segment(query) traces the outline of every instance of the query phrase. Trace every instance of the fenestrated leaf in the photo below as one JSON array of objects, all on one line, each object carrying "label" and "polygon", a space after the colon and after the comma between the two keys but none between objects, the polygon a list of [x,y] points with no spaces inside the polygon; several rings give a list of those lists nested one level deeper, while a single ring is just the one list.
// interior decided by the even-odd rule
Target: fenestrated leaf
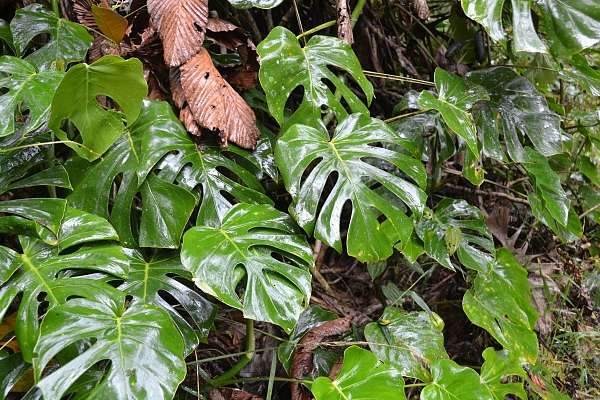
[{"label": "fenestrated leaf", "polygon": [[[54,94],[63,76],[62,72],[46,71],[38,72],[37,67],[25,60],[10,56],[1,56],[0,61],[0,88],[8,90],[0,98],[0,112],[3,117],[0,120],[0,137],[12,135],[17,130],[25,134],[38,128],[47,120]],[[25,119],[24,123],[17,122]]]},{"label": "fenestrated leaf", "polygon": [[443,199],[436,207],[435,212],[426,212],[416,226],[416,232],[423,241],[426,253],[447,268],[454,269],[450,258],[454,250],[462,264],[471,269],[480,270],[493,259],[495,251],[493,239],[478,208],[470,205],[464,200]]},{"label": "fenestrated leaf", "polygon": [[[147,93],[147,85],[143,75],[141,62],[136,59],[125,60],[116,56],[105,56],[89,65],[84,63],[76,65],[69,70],[60,84],[52,102],[51,114],[49,126],[61,140],[69,140],[66,144],[75,150],[81,157],[91,161],[98,158],[124,133],[125,129],[121,114],[115,110],[103,108],[97,101],[97,96],[107,96],[117,103],[128,124],[132,124],[137,119],[142,106],[142,101]],[[67,133],[61,129],[62,120],[69,120],[78,129],[82,139],[81,143],[70,141]]]},{"label": "fenestrated leaf", "polygon": [[83,26],[58,17],[55,13],[46,9],[42,4],[32,4],[26,7],[18,9],[10,24],[13,39],[18,55],[23,54],[34,37],[46,33],[50,35],[51,39],[47,44],[28,55],[26,58],[41,69],[47,69],[54,66],[58,69],[63,69],[69,63],[83,60],[92,42],[93,38]]},{"label": "fenestrated leaf", "polygon": [[[20,241],[24,253],[20,254],[6,248],[2,248],[3,258],[0,275],[4,278],[0,293],[0,317],[3,317],[17,295],[21,294],[17,315],[16,336],[25,361],[31,362],[34,346],[38,338],[39,330],[39,315],[43,301],[47,301],[49,309],[64,302],[71,296],[91,296],[97,292],[97,286],[90,279],[85,286],[71,284],[75,279],[62,272],[71,270],[100,272],[123,277],[127,269],[127,260],[121,247],[111,245],[85,248],[66,255],[59,255],[57,247],[51,247],[38,240],[21,236]],[[45,293],[44,297],[39,295]]]},{"label": "fenestrated leaf", "polygon": [[399,371],[385,363],[379,362],[374,354],[367,350],[362,349],[356,346],[352,346],[345,350],[343,365],[334,381],[327,377],[318,377],[311,386],[311,390],[316,400],[367,400],[371,399],[390,400],[405,400],[404,382]]},{"label": "fenestrated leaf", "polygon": [[448,359],[441,359],[436,361],[432,364],[431,371],[433,379],[428,385],[424,387],[420,395],[420,400],[492,400],[491,396],[483,385],[481,384],[479,375],[471,368],[459,366],[456,362]]},{"label": "fenestrated leaf", "polygon": [[119,240],[118,236],[112,226],[103,218],[68,206],[66,200],[54,198],[27,198],[0,202],[0,212],[18,215],[36,222],[37,234],[45,243],[58,247],[60,251],[76,245],[97,240]]},{"label": "fenestrated leaf", "polygon": [[163,44],[164,51],[163,55],[166,63],[173,67],[181,65],[193,57],[202,49],[208,16],[208,0],[148,0],[147,5],[152,24],[159,33]]},{"label": "fenestrated leaf", "polygon": [[[179,254],[168,256],[158,256],[146,260],[139,251],[131,250],[126,250],[128,256],[129,266],[127,277],[122,285],[118,289],[133,297],[134,301],[143,304],[154,305],[167,311],[177,326],[185,342],[185,354],[189,354],[201,340],[206,340],[208,332],[212,325],[216,312],[216,307],[198,293],[181,282],[179,278],[191,279],[191,275],[181,265]],[[164,294],[168,295],[176,300],[178,305],[171,305]],[[186,314],[190,317],[191,321],[186,320]],[[181,308],[183,312],[177,310]]]},{"label": "fenestrated leaf", "polygon": [[481,383],[489,390],[494,400],[502,400],[506,399],[507,395],[512,394],[523,400],[528,398],[523,386],[523,382],[505,382],[506,378],[519,377],[524,378],[528,376],[521,366],[519,360],[506,350],[498,351],[492,348],[486,348],[483,353],[484,362],[481,369],[480,374]]},{"label": "fenestrated leaf", "polygon": [[440,68],[436,68],[434,78],[438,94],[437,99],[431,92],[423,91],[420,95],[418,101],[419,106],[426,110],[433,109],[439,111],[448,127],[463,139],[472,153],[479,156],[479,149],[477,135],[477,130],[472,116],[469,111],[476,102],[481,100],[485,100],[489,98],[487,92],[480,86],[471,84],[459,77],[451,74]]},{"label": "fenestrated leaf", "polygon": [[41,171],[22,179],[12,182],[5,187],[0,186],[0,194],[6,192],[4,191],[37,186],[45,186],[49,185],[57,187],[61,187],[71,189],[71,185],[67,171],[61,164]]},{"label": "fenestrated leaf", "polygon": [[512,160],[522,163],[525,159],[525,152],[522,139],[525,135],[540,153],[547,157],[562,152],[562,135],[560,129],[560,117],[549,108],[545,98],[537,90],[533,84],[507,67],[495,67],[489,69],[471,72],[468,76],[468,80],[485,87],[490,94],[489,102],[477,109],[475,113],[482,136],[483,150],[486,155],[504,161],[503,150],[500,146],[499,132],[503,136],[508,154]]},{"label": "fenestrated leaf", "polygon": [[388,363],[400,371],[402,375],[428,382],[431,378],[429,367],[435,360],[448,358],[444,345],[442,330],[444,326],[439,326],[436,322],[439,318],[436,314],[424,312],[407,312],[391,306],[385,309],[383,314],[377,322],[369,323],[365,328],[365,338],[369,342],[369,346],[379,359]]},{"label": "fenestrated leaf", "polygon": [[232,142],[244,148],[254,149],[260,133],[257,127],[255,114],[245,101],[229,84],[220,74],[213,64],[210,54],[206,49],[201,48],[198,54],[181,66],[181,85],[190,110],[198,125],[213,131],[218,131],[223,145]]},{"label": "fenestrated leaf", "polygon": [[103,34],[114,42],[118,44],[120,43],[125,35],[128,26],[128,22],[126,18],[122,16],[111,8],[101,7],[91,4],[91,11],[97,26]]},{"label": "fenestrated leaf", "polygon": [[[332,138],[322,124],[317,128],[301,125],[293,125],[278,141],[275,154],[277,164],[281,172],[285,185],[293,200],[290,210],[291,214],[305,231],[342,253],[341,226],[341,216],[344,205],[350,201],[352,209],[346,244],[348,254],[362,261],[374,261],[390,257],[395,242],[408,240],[412,231],[412,222],[405,212],[402,202],[417,216],[423,211],[426,195],[422,189],[426,184],[426,174],[421,162],[401,152],[376,146],[377,143],[398,144],[397,138],[384,122],[361,114],[353,114],[338,124]],[[387,165],[397,168],[409,177],[416,185],[401,177],[395,175],[386,169]],[[330,190],[325,188],[330,177],[336,177],[335,183]],[[386,220],[382,223],[377,219],[384,215]],[[378,161],[370,163],[365,158]],[[375,162],[386,164],[376,166]],[[321,199],[325,200],[319,208]]]},{"label": "fenestrated leaf", "polygon": [[[186,365],[184,359],[184,345],[182,337],[166,311],[154,306],[137,303],[126,306],[125,297],[99,295],[94,299],[74,299],[49,311],[43,323],[33,362],[37,385],[46,399],[60,399],[76,380],[94,365],[103,360],[110,360],[110,365],[100,383],[87,394],[87,398],[96,398],[122,400],[139,399],[172,399],[177,388],[186,375]],[[42,379],[42,373],[51,360],[63,349],[75,343],[91,339],[95,340],[86,350]]]},{"label": "fenestrated leaf", "polygon": [[463,309],[470,320],[487,331],[506,349],[522,362],[535,363],[538,351],[537,334],[533,331],[538,315],[531,303],[531,290],[527,277],[527,272],[507,250],[502,249],[497,252],[496,260],[488,264],[486,269],[478,273],[471,288],[466,292],[463,298]]},{"label": "fenestrated leaf", "polygon": [[284,110],[287,99],[295,88],[301,85],[304,89],[304,99],[310,109],[318,109],[323,106],[327,106],[335,110],[339,114],[343,107],[340,100],[336,98],[328,87],[326,81],[333,84],[352,112],[369,112],[365,106],[354,92],[329,68],[334,67],[349,73],[358,84],[366,96],[368,104],[373,99],[373,87],[364,74],[357,58],[350,46],[337,38],[326,36],[312,36],[303,49],[294,34],[283,27],[275,27],[269,34],[257,47],[261,65],[259,75],[261,86],[265,92],[270,112],[281,126],[284,121]]},{"label": "fenestrated leaf", "polygon": [[326,322],[338,318],[337,315],[318,306],[311,306],[302,312],[300,315],[297,323],[290,335],[289,340],[280,344],[277,350],[278,359],[287,371],[290,372],[293,354],[299,342],[306,333],[312,329],[321,325]]},{"label": "fenestrated leaf", "polygon": [[[229,306],[242,310],[245,318],[275,323],[288,332],[293,329],[303,309],[307,306],[310,295],[311,276],[307,268],[313,264],[313,256],[304,236],[300,234],[290,217],[268,205],[236,204],[224,217],[222,223],[219,227],[198,226],[189,230],[184,235],[181,257],[184,267],[192,273],[194,281],[200,289],[214,296]],[[235,291],[244,277],[246,282],[242,296]]]}]

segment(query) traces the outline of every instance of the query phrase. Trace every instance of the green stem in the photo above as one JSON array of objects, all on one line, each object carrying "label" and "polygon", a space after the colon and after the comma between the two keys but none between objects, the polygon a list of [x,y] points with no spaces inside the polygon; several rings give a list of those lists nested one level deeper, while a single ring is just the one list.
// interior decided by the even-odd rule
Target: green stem
[{"label": "green stem", "polygon": [[[315,33],[333,26],[338,22],[335,20],[331,20],[310,29],[301,33],[297,37],[297,39],[314,34]],[[366,3],[366,0],[358,0],[358,1],[351,14],[352,22],[352,26],[355,25]]]},{"label": "green stem", "polygon": [[211,387],[219,387],[228,384],[232,379],[235,376],[252,360],[255,349],[255,337],[253,320],[249,319],[246,319],[246,350],[239,360],[227,371],[209,382],[207,383]]},{"label": "green stem", "polygon": [[52,9],[53,11],[59,19],[61,17],[60,13],[59,4],[59,0],[52,0]]}]

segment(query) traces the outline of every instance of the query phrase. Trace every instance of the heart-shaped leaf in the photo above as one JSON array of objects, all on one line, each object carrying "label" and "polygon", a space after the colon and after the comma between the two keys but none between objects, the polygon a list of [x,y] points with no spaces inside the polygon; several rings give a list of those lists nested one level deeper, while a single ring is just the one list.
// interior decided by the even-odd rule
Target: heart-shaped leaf
[{"label": "heart-shaped leaf", "polygon": [[[382,121],[361,114],[354,114],[339,123],[331,139],[324,125],[315,128],[304,125],[293,125],[278,141],[276,149],[276,162],[281,172],[285,185],[293,200],[289,211],[305,231],[342,253],[341,226],[341,216],[344,205],[350,201],[352,209],[346,244],[348,254],[362,261],[376,261],[391,256],[395,242],[408,240],[412,231],[412,221],[405,214],[404,204],[417,216],[423,211],[426,195],[422,189],[426,184],[426,173],[420,161],[400,152],[376,146],[380,143],[400,144],[395,135]],[[392,172],[396,168],[408,176],[416,185]],[[325,190],[328,180],[334,178],[333,188]],[[385,216],[385,222],[379,223],[380,216]],[[365,159],[378,161],[369,162]]]},{"label": "heart-shaped leaf", "polygon": [[21,236],[20,241],[24,253],[19,254],[7,248],[1,247],[2,259],[0,275],[3,283],[0,289],[0,317],[4,316],[15,297],[21,294],[20,304],[17,313],[16,335],[24,360],[31,362],[34,347],[39,335],[39,315],[44,301],[48,301],[48,309],[66,301],[71,296],[93,296],[97,289],[93,282],[88,282],[83,287],[61,272],[71,270],[101,272],[123,277],[127,270],[127,260],[120,246],[104,246],[83,248],[67,255],[60,255],[55,247],[51,247],[38,240]]},{"label": "heart-shaped leaf", "polygon": [[[190,274],[182,266],[179,255],[159,256],[146,260],[139,251],[127,250],[129,258],[129,270],[126,280],[118,288],[127,294],[132,296],[136,302],[157,306],[167,311],[179,329],[186,345],[186,354],[190,353],[201,340],[206,340],[208,332],[212,325],[216,312],[216,307],[198,293],[184,284],[181,278],[190,279]],[[164,295],[166,294],[177,301],[178,305],[172,305]],[[191,317],[191,321],[186,320],[186,315]],[[183,312],[178,311],[181,308]]]},{"label": "heart-shaped leaf", "polygon": [[423,242],[426,253],[447,268],[454,269],[450,258],[455,251],[461,263],[467,267],[476,270],[480,270],[494,259],[495,249],[493,239],[478,208],[470,205],[464,200],[443,199],[436,207],[435,212],[426,212],[416,226],[416,231]]},{"label": "heart-shaped leaf", "polygon": [[[186,375],[183,339],[167,312],[157,307],[138,303],[126,307],[125,296],[113,296],[99,295],[93,300],[80,298],[74,299],[49,311],[43,323],[33,362],[37,385],[46,399],[60,399],[79,377],[100,361],[107,360],[111,363],[101,381],[88,393],[88,397],[119,400],[142,399],[172,399],[177,388]],[[92,344],[80,354],[43,378],[42,373],[51,360],[62,350],[72,344],[93,339]]]},{"label": "heart-shaped leaf", "polygon": [[64,69],[68,63],[79,61],[84,59],[93,39],[84,27],[73,22],[57,17],[57,15],[40,4],[32,4],[17,10],[10,24],[12,36],[17,55],[23,54],[30,43],[35,37],[41,34],[49,34],[51,39],[47,44],[29,54],[26,58],[41,69],[56,68],[60,70]]},{"label": "heart-shaped leaf", "polygon": [[[307,306],[310,295],[311,276],[307,268],[313,265],[313,256],[304,236],[300,234],[290,217],[268,205],[237,204],[228,211],[219,227],[199,226],[188,230],[184,236],[181,257],[184,267],[192,273],[194,281],[201,290],[214,296],[229,306],[242,310],[245,318],[276,323],[289,333],[293,329],[303,309]],[[242,297],[238,294],[237,288],[245,277],[245,285]]]},{"label": "heart-shaped leaf", "polygon": [[379,359],[388,363],[400,371],[402,375],[426,381],[430,381],[431,376],[428,368],[434,360],[448,358],[444,345],[442,330],[443,326],[438,325],[439,316],[425,312],[406,312],[394,307],[387,307],[378,322],[369,323],[365,328],[365,338],[369,342],[369,346]]},{"label": "heart-shaped leaf", "polygon": [[497,351],[492,348],[486,348],[483,353],[484,362],[481,368],[480,374],[481,382],[491,392],[493,400],[504,400],[510,393],[523,400],[528,398],[523,386],[523,382],[505,382],[511,377],[519,377],[524,378],[528,376],[520,365],[519,360],[514,357],[511,353],[505,350]]},{"label": "heart-shaped leaf", "polygon": [[366,107],[359,98],[329,67],[334,67],[342,70],[351,75],[358,84],[366,96],[368,104],[373,99],[373,87],[364,74],[357,58],[349,45],[337,38],[326,36],[313,36],[303,48],[294,34],[283,27],[275,27],[269,34],[257,47],[261,65],[259,75],[262,88],[265,92],[270,112],[281,126],[284,122],[284,109],[288,98],[294,89],[299,86],[304,87],[304,100],[308,107],[313,110],[326,106],[330,107],[340,114],[343,107],[328,87],[326,81],[331,82],[348,105],[352,112],[368,112]]},{"label": "heart-shaped leaf", "polygon": [[468,80],[486,88],[490,94],[490,100],[475,110],[475,114],[478,126],[482,135],[483,151],[486,156],[492,157],[505,162],[500,139],[500,133],[504,140],[508,154],[512,160],[522,163],[525,159],[525,151],[522,142],[526,136],[538,151],[545,156],[555,155],[561,152],[563,139],[560,128],[560,117],[549,108],[546,100],[526,78],[520,76],[508,67],[496,67],[489,69],[474,71],[468,75]]},{"label": "heart-shaped leaf", "polygon": [[477,101],[489,99],[487,92],[481,86],[472,84],[440,68],[436,68],[434,75],[435,83],[438,94],[437,99],[431,92],[425,91],[421,92],[418,101],[419,106],[425,110],[433,109],[439,111],[448,127],[464,140],[472,154],[479,156],[479,150],[477,132],[474,120],[469,111]]},{"label": "heart-shaped leaf", "polygon": [[[0,98],[0,112],[3,117],[0,121],[0,137],[12,135],[17,130],[25,134],[39,128],[48,118],[53,96],[63,76],[62,72],[46,71],[39,72],[34,65],[25,60],[10,56],[1,56],[0,61],[0,88],[8,90]],[[17,122],[25,119],[24,123]]]},{"label": "heart-shaped leaf", "polygon": [[334,381],[327,377],[319,377],[312,383],[311,390],[316,400],[365,400],[377,398],[383,400],[405,400],[404,383],[401,373],[387,364],[379,362],[373,353],[355,346],[352,346],[345,350],[343,365]]},{"label": "heart-shaped leaf", "polygon": [[536,333],[533,331],[538,315],[531,303],[531,290],[527,277],[527,272],[507,250],[502,249],[497,252],[496,260],[486,266],[486,269],[478,273],[471,288],[466,292],[463,298],[463,309],[470,320],[487,331],[507,350],[520,360],[529,363],[534,363],[537,357],[538,345]]},{"label": "heart-shaped leaf", "polygon": [[441,359],[434,362],[431,367],[432,379],[431,383],[424,387],[419,398],[423,400],[493,400],[487,391],[486,387],[481,384],[479,375],[471,368],[459,366],[456,362],[448,359]]},{"label": "heart-shaped leaf", "polygon": [[[105,56],[89,65],[84,63],[76,65],[69,70],[59,86],[53,99],[51,116],[49,126],[59,138],[72,148],[82,157],[91,161],[98,158],[126,131],[120,113],[111,109],[106,109],[98,103],[97,96],[106,96],[118,104],[128,124],[132,124],[137,119],[142,106],[142,101],[147,93],[147,85],[143,75],[142,63],[136,59],[125,60],[116,56]],[[82,139],[81,143],[70,141],[67,133],[60,128],[64,120],[69,120],[78,129]]]}]

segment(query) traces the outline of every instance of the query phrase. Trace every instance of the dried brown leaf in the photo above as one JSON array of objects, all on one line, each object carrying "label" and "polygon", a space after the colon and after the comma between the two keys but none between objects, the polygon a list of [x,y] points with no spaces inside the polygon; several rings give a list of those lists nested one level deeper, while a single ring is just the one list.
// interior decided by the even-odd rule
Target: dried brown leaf
[{"label": "dried brown leaf", "polygon": [[75,15],[77,22],[89,28],[97,31],[99,29],[96,23],[96,21],[92,13],[92,3],[88,0],[76,0],[73,5],[73,11]]},{"label": "dried brown leaf", "polygon": [[215,67],[207,50],[202,47],[198,54],[180,67],[180,77],[183,93],[196,122],[202,127],[219,132],[222,144],[226,146],[228,142],[232,142],[244,148],[254,149],[259,135],[255,114],[244,100],[223,78]]},{"label": "dried brown leaf", "polygon": [[191,111],[187,103],[180,80],[180,73],[178,68],[171,68],[169,75],[169,80],[172,99],[176,107],[180,109],[179,118],[186,128],[189,133],[196,136],[200,136],[201,132],[200,128],[197,124]]},{"label": "dried brown leaf", "polygon": [[213,32],[227,32],[234,31],[240,28],[233,24],[225,20],[223,20],[217,17],[210,17],[207,21],[206,30]]},{"label": "dried brown leaf", "polygon": [[147,5],[152,24],[159,33],[163,44],[165,62],[171,67],[181,65],[196,55],[202,48],[208,16],[208,0],[148,0]]},{"label": "dried brown leaf", "polygon": [[95,6],[97,5],[92,5],[91,10],[92,14],[99,29],[103,34],[117,44],[122,41],[127,31],[129,24],[126,18],[110,8]]}]

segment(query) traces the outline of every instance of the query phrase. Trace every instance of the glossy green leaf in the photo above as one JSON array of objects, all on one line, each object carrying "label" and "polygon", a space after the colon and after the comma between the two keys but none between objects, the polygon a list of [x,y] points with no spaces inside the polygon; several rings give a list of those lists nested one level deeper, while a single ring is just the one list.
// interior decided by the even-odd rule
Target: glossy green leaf
[{"label": "glossy green leaf", "polygon": [[284,0],[227,0],[230,4],[237,8],[246,9],[254,7],[262,9],[270,9],[276,7],[281,4]]},{"label": "glossy green leaf", "polygon": [[20,353],[14,353],[10,354],[3,349],[0,354],[0,397],[4,399],[8,398],[10,392],[14,388],[30,369],[30,365],[23,360]]},{"label": "glossy green leaf", "polygon": [[478,156],[479,152],[477,130],[473,118],[469,111],[477,101],[489,99],[488,95],[484,89],[480,86],[471,84],[459,77],[449,73],[440,68],[436,68],[434,78],[438,95],[436,98],[431,92],[423,91],[419,97],[418,102],[419,106],[425,110],[433,109],[439,112],[450,129],[463,139],[472,153]]},{"label": "glossy green leaf", "polygon": [[308,331],[321,325],[325,322],[333,320],[337,318],[337,315],[318,306],[311,306],[300,314],[298,321],[290,335],[289,340],[282,343],[278,346],[277,353],[279,360],[286,370],[288,372],[290,372],[293,353],[301,339]]},{"label": "glossy green leaf", "polygon": [[513,161],[523,162],[526,158],[523,141],[525,137],[529,139],[535,148],[546,157],[562,152],[563,137],[560,128],[560,117],[549,108],[546,100],[527,79],[516,74],[512,69],[505,67],[495,67],[489,69],[471,72],[468,76],[468,80],[486,88],[490,94],[490,101],[482,107],[477,109],[475,113],[482,135],[483,150],[486,155],[504,161],[503,150],[500,145],[500,133],[504,140],[508,154]]},{"label": "glossy green leaf", "polygon": [[523,382],[505,382],[508,378],[517,377],[524,378],[528,376],[521,366],[519,360],[506,350],[497,351],[492,348],[487,348],[483,353],[484,362],[481,369],[480,374],[481,383],[489,390],[494,400],[505,400],[510,393],[523,400],[527,400],[527,394],[523,386]]},{"label": "glossy green leaf", "polygon": [[424,387],[419,398],[423,400],[491,400],[493,399],[485,387],[481,384],[479,375],[471,368],[459,366],[456,362],[448,359],[441,359],[434,362],[431,368],[432,378],[431,383]]},{"label": "glossy green leaf", "polygon": [[486,270],[478,273],[471,287],[465,294],[463,298],[463,309],[470,320],[487,331],[506,349],[522,362],[534,363],[537,357],[538,349],[537,336],[533,329],[537,320],[538,315],[531,302],[531,290],[527,277],[527,272],[507,250],[502,249],[497,252],[497,259],[486,266]]},{"label": "glossy green leaf", "polygon": [[[6,89],[6,93],[2,94],[0,98],[0,137],[12,135],[17,130],[25,134],[38,128],[47,121],[53,97],[57,88],[63,77],[63,72],[45,71],[39,72],[34,65],[25,60],[10,56],[1,56],[0,61],[0,89]],[[21,124],[22,119],[26,121]]]},{"label": "glossy green leaf", "polygon": [[304,105],[314,111],[326,106],[338,111],[343,110],[340,100],[336,98],[327,85],[326,80],[333,84],[352,112],[368,112],[365,106],[357,95],[329,67],[334,67],[346,72],[354,78],[366,96],[368,104],[373,99],[373,87],[364,74],[357,58],[350,46],[338,38],[327,36],[313,36],[303,48],[294,34],[285,28],[280,26],[273,29],[266,38],[257,47],[261,65],[259,75],[261,86],[265,92],[270,112],[281,126],[284,122],[284,110],[286,102],[293,90],[299,86],[304,88]]},{"label": "glossy green leaf", "polygon": [[574,70],[563,70],[561,72],[568,80],[579,83],[591,96],[600,96],[600,70],[593,68],[588,62],[586,58],[582,55],[577,54],[571,58],[570,65]]},{"label": "glossy green leaf", "polygon": [[[304,236],[300,234],[290,217],[268,205],[237,204],[224,216],[222,224],[218,227],[200,226],[188,230],[184,236],[181,257],[184,267],[191,272],[195,283],[200,289],[232,307],[242,310],[245,318],[276,323],[289,333],[293,329],[303,309],[307,307],[311,289],[311,276],[307,268],[313,265],[313,256]],[[239,295],[236,290],[245,277],[245,285],[243,296]]]},{"label": "glossy green leaf", "polygon": [[125,60],[116,56],[105,56],[89,65],[84,63],[76,65],[69,70],[60,84],[52,102],[51,115],[49,126],[61,140],[69,140],[67,133],[60,128],[64,120],[69,120],[78,130],[82,139],[81,143],[70,141],[65,144],[74,149],[81,157],[91,161],[98,158],[124,133],[125,129],[121,114],[115,110],[103,108],[98,102],[97,96],[106,96],[116,102],[129,126],[138,118],[142,105],[142,101],[147,93],[147,85],[144,78],[142,65],[140,61],[136,59]]},{"label": "glossy green leaf", "polygon": [[[87,394],[87,398],[96,398],[122,400],[139,399],[172,399],[177,388],[186,375],[186,365],[184,359],[184,344],[180,333],[171,320],[168,313],[158,307],[136,303],[126,306],[125,296],[112,298],[102,295],[93,300],[80,298],[74,299],[49,311],[43,322],[33,362],[37,385],[46,399],[60,399],[79,377],[96,364],[103,360],[111,361],[102,380]],[[93,344],[79,355],[41,379],[42,373],[51,360],[62,350],[71,344],[91,339]]]},{"label": "glossy green leaf", "polygon": [[18,9],[10,24],[14,44],[18,54],[23,54],[30,43],[35,37],[41,34],[50,34],[50,41],[42,47],[29,54],[26,58],[41,69],[47,69],[54,67],[60,70],[64,69],[68,63],[79,61],[84,59],[93,39],[85,27],[70,21],[57,17],[55,13],[47,9],[42,4],[33,4],[26,7]]},{"label": "glossy green leaf", "polygon": [[34,346],[38,338],[39,330],[38,314],[42,311],[43,301],[48,302],[48,309],[64,302],[71,296],[93,296],[97,289],[93,283],[88,281],[86,285],[77,285],[66,271],[75,271],[102,272],[117,276],[124,276],[127,269],[127,260],[121,247],[108,245],[95,247],[85,247],[72,253],[60,255],[56,247],[51,247],[38,240],[21,236],[19,241],[24,251],[20,254],[3,247],[0,252],[2,256],[0,275],[3,283],[0,289],[0,318],[4,315],[17,296],[21,295],[17,314],[16,335],[24,360],[31,362]]},{"label": "glossy green leaf", "polygon": [[442,330],[444,326],[439,326],[436,322],[439,318],[435,313],[419,312],[407,312],[391,306],[386,308],[378,322],[369,323],[365,328],[364,334],[369,346],[379,359],[388,363],[400,371],[403,376],[415,378],[426,382],[432,379],[428,368],[435,360],[448,358],[444,345]]},{"label": "glossy green leaf", "polygon": [[[404,204],[417,216],[424,210],[426,195],[422,189],[426,184],[426,174],[421,162],[401,152],[375,146],[379,143],[398,144],[395,134],[383,122],[363,114],[353,114],[339,124],[331,138],[322,124],[318,129],[303,125],[294,125],[281,136],[276,147],[276,162],[281,172],[285,185],[293,200],[290,210],[291,214],[305,231],[342,253],[341,224],[342,209],[349,200],[352,210],[346,243],[347,253],[361,261],[374,261],[388,258],[392,253],[394,244],[400,240],[405,241],[409,239],[412,231],[412,222],[405,212]],[[396,168],[417,184],[388,171]],[[331,177],[337,178],[331,189],[325,187]],[[382,215],[386,218],[382,224],[378,220]],[[366,158],[377,161],[366,162]]]},{"label": "glossy green leaf", "polygon": [[68,174],[65,168],[61,165],[57,165],[33,174],[32,175],[22,179],[14,181],[5,187],[0,186],[0,193],[4,193],[5,191],[38,186],[52,186],[72,189]]},{"label": "glossy green leaf", "polygon": [[464,200],[443,199],[436,207],[435,212],[426,212],[416,226],[416,231],[423,242],[426,253],[447,268],[454,269],[450,258],[455,251],[461,263],[470,269],[481,270],[493,259],[495,251],[493,239],[478,208],[470,205]]},{"label": "glossy green leaf", "polygon": [[[195,206],[191,204],[189,191],[201,189],[201,202],[196,223],[216,226],[235,201],[243,202],[270,203],[270,199],[264,194],[260,183],[252,173],[226,156],[221,150],[211,147],[197,146],[184,129],[168,103],[145,100],[138,119],[103,157],[89,168],[69,199],[69,203],[79,208],[110,219],[125,244],[131,247],[137,247],[136,231],[131,225],[135,194],[140,193],[142,202],[140,236],[145,239],[140,246],[177,248],[184,228]],[[114,185],[116,194],[112,210],[109,214],[109,202]],[[238,148],[236,155],[242,157],[248,153]],[[154,192],[163,194],[160,199],[149,195]],[[160,170],[158,180],[153,170]]]},{"label": "glossy green leaf", "polygon": [[570,202],[569,198],[561,185],[560,177],[552,170],[547,159],[537,152],[530,148],[526,148],[526,158],[523,165],[528,173],[530,174],[535,185],[536,191],[543,201],[551,216],[559,222],[563,226],[567,224]]},{"label": "glossy green leaf", "polygon": [[579,52],[583,49],[591,47],[600,42],[600,9],[596,0],[563,0],[559,1],[551,0],[542,0],[541,5],[546,30],[550,40],[552,53],[561,56],[569,56]]},{"label": "glossy green leaf", "polygon": [[[169,256],[157,256],[146,260],[139,251],[127,250],[129,261],[129,270],[126,280],[118,288],[127,294],[133,296],[134,302],[157,306],[167,311],[179,329],[186,345],[186,354],[190,353],[200,341],[205,341],[214,319],[216,312],[216,307],[197,292],[183,283],[192,277],[183,267],[178,254]],[[173,305],[169,302],[170,298],[176,299],[177,304]]]},{"label": "glossy green leaf", "polygon": [[112,226],[103,218],[68,206],[66,200],[52,198],[48,199],[36,198],[29,198],[0,202],[0,212],[17,215],[34,221],[37,225],[37,234],[46,243],[58,247],[59,251],[84,243],[99,240],[118,240],[118,236]]},{"label": "glossy green leaf", "polygon": [[375,399],[382,400],[399,400],[406,399],[404,391],[404,382],[400,372],[387,364],[379,362],[373,353],[355,346],[351,346],[345,350],[344,355],[343,366],[333,381],[327,377],[319,377],[312,383],[311,390],[316,400],[371,400]]}]

